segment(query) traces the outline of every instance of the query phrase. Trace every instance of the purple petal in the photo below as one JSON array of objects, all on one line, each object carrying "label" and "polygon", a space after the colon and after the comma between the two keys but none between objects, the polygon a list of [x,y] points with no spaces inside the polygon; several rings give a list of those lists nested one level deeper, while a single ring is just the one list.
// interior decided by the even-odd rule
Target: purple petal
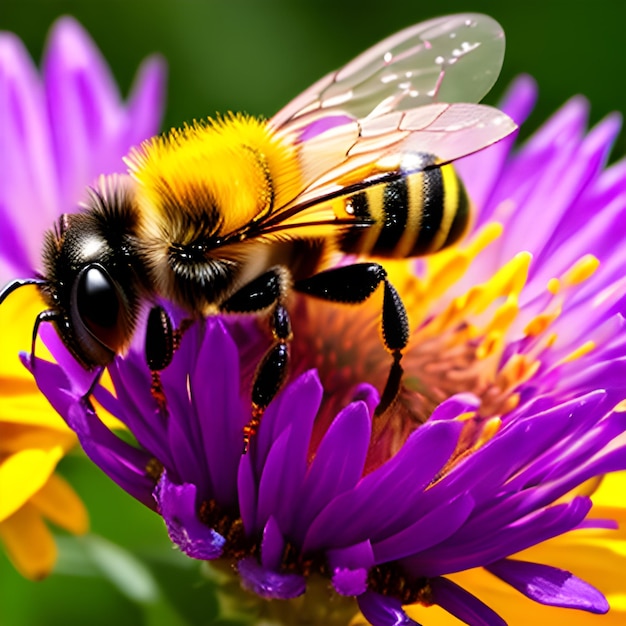
[{"label": "purple petal", "polygon": [[54,135],[54,144],[58,165],[58,173],[61,186],[61,206],[69,211],[82,196],[84,186],[99,174],[125,170],[121,158],[125,151],[119,133],[123,126],[123,117],[119,92],[107,65],[100,53],[80,24],[70,17],[64,17],[56,22],[52,29],[44,60],[43,71],[47,89],[49,107],[50,125]]},{"label": "purple petal", "polygon": [[542,604],[566,608],[573,608],[599,614],[603,614],[609,611],[609,605],[603,594],[592,586],[576,577],[567,571],[545,565],[528,562],[507,559],[488,565],[486,569],[502,580],[533,600]]},{"label": "purple petal", "polygon": [[445,400],[436,407],[430,418],[430,421],[447,420],[451,420],[458,419],[461,414],[475,412],[480,405],[480,401],[475,395],[468,393],[462,393]]},{"label": "purple petal", "polygon": [[203,416],[203,419],[197,418],[200,434],[200,454],[206,459],[213,497],[223,506],[233,506],[237,500],[236,479],[243,443],[243,428],[248,418],[244,413],[239,396],[239,385],[240,375],[237,349],[231,337],[219,320],[209,319],[206,325],[206,331],[191,378],[192,402],[197,416]]},{"label": "purple petal", "polygon": [[278,525],[274,517],[270,517],[267,522],[263,531],[263,535],[261,543],[261,565],[268,570],[278,570],[280,567],[285,546],[285,541]]},{"label": "purple petal", "polygon": [[354,402],[340,412],[330,426],[320,444],[303,483],[300,498],[302,504],[295,512],[295,519],[292,533],[302,541],[302,535],[316,515],[336,496],[353,488],[361,477],[365,464],[371,432],[371,419],[364,402]]},{"label": "purple petal", "polygon": [[163,471],[154,495],[158,505],[158,509],[164,520],[171,540],[186,554],[194,559],[209,560],[215,559],[221,556],[226,539],[212,529],[203,524],[197,517],[196,486],[192,484],[176,485],[169,480],[167,472]]},{"label": "purple petal", "polygon": [[263,568],[254,557],[247,557],[237,562],[237,568],[244,588],[266,599],[289,599],[297,597],[303,594],[306,588],[306,579],[301,575],[289,573],[280,573]]},{"label": "purple petal", "polygon": [[530,114],[535,105],[537,99],[538,91],[537,83],[530,75],[522,74],[515,78],[511,84],[507,89],[498,108],[508,115],[519,125],[523,124]]},{"label": "purple petal", "polygon": [[57,333],[52,324],[44,324],[40,326],[40,337],[54,358],[58,365],[62,368],[71,384],[71,389],[74,394],[81,397],[93,386],[94,378],[98,376],[98,372],[86,370],[73,356],[69,351]]},{"label": "purple petal", "polygon": [[55,216],[58,200],[58,187],[55,180],[54,157],[48,125],[44,90],[37,71],[21,41],[11,33],[0,33],[0,110],[2,114],[2,131],[0,135],[0,216],[3,226],[0,254],[5,267],[0,275],[0,283],[18,275],[31,276],[38,263],[44,230]]},{"label": "purple petal", "polygon": [[69,409],[68,422],[75,425],[78,438],[85,453],[95,464],[117,484],[128,493],[149,508],[156,509],[156,504],[152,495],[154,487],[154,479],[147,475],[146,469],[152,459],[150,455],[120,439],[102,424],[99,417],[81,400],[73,404]]},{"label": "purple petal", "polygon": [[[323,391],[316,372],[310,371],[305,373],[287,387],[278,400],[273,430],[277,436],[267,455],[260,480],[257,516],[257,526],[262,527],[270,515],[275,515],[283,528],[290,528],[294,510],[293,503],[299,499],[301,486],[307,469],[307,454],[314,420],[320,404]],[[264,423],[262,423],[259,438],[262,434]]]},{"label": "purple petal", "polygon": [[497,518],[491,521],[490,528],[483,529],[482,533],[476,528],[468,537],[467,525],[459,530],[450,540],[402,561],[404,567],[416,576],[432,577],[473,568],[505,558],[515,553],[573,529],[582,521],[591,508],[591,503],[588,498],[578,497],[568,503],[558,504],[536,512],[506,526],[501,526]]},{"label": "purple petal", "polygon": [[426,549],[443,541],[453,534],[464,524],[474,508],[474,502],[470,495],[463,494],[454,500],[445,502],[397,534],[393,535],[374,545],[376,563],[381,563],[397,560]]},{"label": "purple petal", "polygon": [[367,582],[369,569],[374,565],[374,557],[369,540],[356,545],[341,549],[328,551],[327,555],[329,567],[332,572],[332,583],[338,594],[346,596],[357,596],[367,591]]},{"label": "purple petal", "polygon": [[251,454],[246,454],[241,457],[237,475],[237,485],[240,514],[245,531],[248,536],[252,534],[257,530],[255,525],[257,505],[257,484],[252,463]]},{"label": "purple petal", "polygon": [[477,598],[462,588],[446,578],[437,577],[430,580],[433,602],[440,606],[463,622],[472,626],[506,626],[506,622],[496,613]]},{"label": "purple petal", "polygon": [[139,68],[128,98],[127,118],[128,122],[128,134],[124,142],[129,148],[138,144],[155,133],[161,124],[163,108],[161,104],[165,99],[165,87],[167,71],[167,66],[165,60],[156,54],[143,61]]},{"label": "purple petal", "polygon": [[372,626],[421,626],[416,622],[409,618],[403,610],[401,602],[395,598],[378,594],[373,592],[367,592],[357,597],[359,607],[364,616]]},{"label": "purple petal", "polygon": [[331,582],[336,592],[340,595],[348,597],[358,596],[362,594],[367,590],[368,574],[368,570],[361,568],[353,569],[337,567],[332,570]]},{"label": "purple petal", "polygon": [[22,363],[28,370],[32,372],[38,387],[53,407],[69,425],[72,429],[71,419],[69,414],[71,406],[76,402],[77,396],[70,387],[71,383],[64,371],[58,365],[36,358],[31,362],[30,357],[22,352],[20,356]]}]

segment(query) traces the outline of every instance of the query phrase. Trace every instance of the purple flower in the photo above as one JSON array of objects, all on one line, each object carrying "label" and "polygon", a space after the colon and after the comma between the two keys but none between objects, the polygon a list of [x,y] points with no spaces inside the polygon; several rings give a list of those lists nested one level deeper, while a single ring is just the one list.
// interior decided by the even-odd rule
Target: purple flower
[{"label": "purple flower", "polygon": [[57,21],[51,31],[44,56],[41,76],[18,37],[8,32],[0,34],[0,108],[2,123],[0,138],[0,220],[2,224],[2,245],[0,249],[0,285],[12,278],[31,275],[39,263],[44,232],[61,213],[75,210],[78,202],[83,199],[86,185],[92,183],[100,174],[124,171],[123,157],[129,149],[157,131],[161,117],[165,70],[163,62],[158,56],[147,59],[140,68],[127,102],[123,101],[106,62],[80,25],[69,16]]},{"label": "purple flower", "polygon": [[[138,348],[109,366],[115,394],[98,385],[94,397],[125,424],[136,439],[136,446],[109,431],[84,396],[92,375],[80,371],[51,329],[44,329],[45,338],[59,365],[37,360],[34,371],[39,387],[76,433],[89,457],[123,488],[162,516],[172,541],[189,557],[233,563],[245,589],[262,598],[285,601],[309,593],[321,578],[339,597],[355,598],[365,618],[376,626],[417,623],[407,613],[427,621],[429,605],[439,605],[469,625],[504,624],[503,619],[474,595],[451,580],[449,575],[480,566],[536,602],[602,614],[610,608],[602,593],[573,574],[553,566],[509,558],[520,551],[577,528],[607,527],[612,523],[588,517],[592,504],[580,486],[590,478],[626,467],[626,412],[619,409],[626,396],[626,335],[622,316],[625,302],[623,223],[626,206],[626,163],[603,167],[620,123],[611,116],[586,135],[586,102],[578,98],[568,103],[516,153],[508,139],[458,165],[478,210],[473,229],[462,244],[429,258],[389,265],[389,274],[408,307],[413,331],[402,363],[405,371],[402,394],[387,414],[372,417],[390,363],[376,334],[380,303],[350,308],[294,298],[293,368],[289,383],[267,410],[249,454],[241,455],[242,431],[250,416],[250,382],[254,368],[271,339],[257,320],[213,317],[188,329],[161,381],[168,408],[158,405],[150,391],[152,377]],[[536,88],[524,77],[514,84],[502,108],[521,123],[532,106]]]}]

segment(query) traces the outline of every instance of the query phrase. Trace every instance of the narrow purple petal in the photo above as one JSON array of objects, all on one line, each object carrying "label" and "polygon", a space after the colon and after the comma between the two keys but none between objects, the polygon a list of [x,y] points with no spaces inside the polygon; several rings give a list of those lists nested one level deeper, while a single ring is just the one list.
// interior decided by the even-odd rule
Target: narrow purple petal
[{"label": "narrow purple petal", "polygon": [[272,515],[280,510],[283,497],[281,487],[282,480],[289,471],[289,448],[290,430],[282,432],[275,442],[265,465],[262,476],[259,482],[257,514],[255,529],[263,528],[267,521]]},{"label": "narrow purple petal", "polygon": [[98,174],[125,170],[121,158],[125,151],[119,133],[123,125],[123,117],[119,92],[105,61],[83,28],[73,18],[65,17],[56,22],[52,29],[44,60],[43,72],[47,89],[50,124],[54,137],[54,146],[58,167],[58,175],[61,186],[61,205],[69,211],[81,197],[86,183],[92,181]]},{"label": "narrow purple petal", "polygon": [[337,550],[329,550],[327,554],[330,568],[335,568],[339,567],[352,568],[362,567],[368,569],[374,566],[374,556],[371,544],[368,540],[358,544]]},{"label": "narrow purple petal", "polygon": [[491,528],[485,528],[482,532],[477,528],[471,533],[464,527],[448,541],[402,561],[404,567],[416,576],[432,577],[469,569],[499,560],[575,528],[584,518],[591,508],[591,503],[588,498],[578,497],[568,503],[558,504],[536,512],[501,528],[498,518],[491,521]]},{"label": "narrow purple petal", "polygon": [[247,557],[237,562],[237,568],[244,588],[266,599],[289,599],[297,597],[303,594],[306,588],[306,581],[303,576],[296,574],[271,571],[262,567],[254,557]]},{"label": "narrow purple petal", "polygon": [[327,431],[307,472],[302,488],[300,497],[302,504],[295,512],[294,526],[291,532],[300,540],[313,519],[334,497],[354,487],[361,477],[364,468],[371,432],[371,419],[366,406],[363,402],[354,402],[339,413]]},{"label": "narrow purple petal", "polygon": [[465,413],[470,413],[476,411],[480,405],[479,399],[473,394],[466,393],[462,394],[458,394],[444,401],[436,407],[429,421],[448,420],[456,419],[461,415]]},{"label": "narrow purple petal", "polygon": [[418,623],[408,617],[403,609],[400,601],[393,597],[385,596],[372,592],[367,592],[357,597],[359,607],[364,616],[372,626],[420,626]]},{"label": "narrow purple petal", "polygon": [[192,484],[178,485],[171,482],[164,470],[154,493],[159,512],[165,521],[170,538],[184,553],[193,558],[211,560],[221,556],[226,539],[219,534],[202,523],[197,516],[196,486]]},{"label": "narrow purple petal", "polygon": [[433,601],[463,622],[472,626],[506,626],[506,622],[499,615],[473,595],[446,578],[438,577],[430,580]]},{"label": "narrow purple petal", "polygon": [[3,225],[1,257],[5,268],[0,276],[1,284],[15,276],[30,276],[38,265],[43,233],[55,215],[58,198],[58,187],[55,179],[54,156],[48,124],[44,89],[36,68],[21,41],[10,33],[0,33],[0,111],[2,115],[2,131],[0,135],[0,217]]},{"label": "narrow purple petal", "polygon": [[64,371],[58,365],[36,358],[31,362],[29,355],[21,353],[20,358],[24,366],[33,373],[36,382],[40,390],[46,397],[52,406],[68,423],[71,429],[69,413],[70,408],[76,400],[76,395],[70,387],[71,383]]},{"label": "narrow purple petal", "polygon": [[280,567],[285,547],[285,541],[278,525],[274,517],[270,517],[267,522],[263,530],[263,535],[261,543],[261,564],[265,569],[277,571]]},{"label": "narrow purple petal", "polygon": [[509,559],[505,559],[487,566],[487,570],[531,599],[542,604],[566,608],[573,608],[604,615],[609,609],[608,602],[602,593],[587,583],[579,579],[567,571],[545,565]]},{"label": "narrow purple petal", "polygon": [[165,86],[167,75],[167,66],[165,60],[157,54],[143,61],[138,70],[129,95],[127,113],[128,134],[124,143],[129,147],[137,145],[152,135],[161,125],[163,108],[161,104],[165,99]]},{"label": "narrow purple petal", "polygon": [[220,321],[209,318],[206,324],[206,330],[201,349],[191,376],[192,401],[201,438],[199,446],[201,456],[206,460],[213,497],[223,506],[233,506],[237,500],[237,472],[243,445],[243,428],[248,418],[243,411],[239,395],[240,370],[237,349],[232,339]]},{"label": "narrow purple petal", "polygon": [[237,484],[239,507],[239,511],[246,534],[251,535],[256,530],[257,490],[257,484],[252,463],[251,454],[247,454],[241,456],[237,474]]},{"label": "narrow purple petal", "polygon": [[609,519],[587,518],[580,523],[577,527],[577,529],[594,529],[615,530],[619,530],[619,524],[616,520]]},{"label": "narrow purple petal", "polygon": [[447,501],[398,533],[389,537],[374,545],[376,563],[394,561],[424,550],[442,542],[457,531],[466,521],[473,510],[474,502],[470,495],[464,494],[449,502]]},{"label": "narrow purple petal", "polygon": [[[299,499],[300,490],[307,470],[307,453],[314,419],[321,401],[323,391],[316,372],[310,371],[305,373],[287,387],[279,399],[273,430],[281,433],[276,438],[267,455],[260,479],[257,518],[257,526],[262,527],[270,515],[275,515],[283,528],[290,529],[294,511],[293,503]],[[260,436],[265,425],[262,422]]]},{"label": "narrow purple petal", "polygon": [[64,344],[54,328],[51,324],[42,324],[40,327],[40,337],[43,341],[59,366],[62,368],[71,384],[71,389],[76,395],[83,396],[92,386],[95,378],[99,372],[86,370],[71,354]]},{"label": "narrow purple petal", "polygon": [[138,449],[123,441],[105,427],[95,413],[82,401],[77,401],[69,408],[68,423],[75,424],[78,438],[85,453],[95,464],[117,484],[135,498],[149,508],[156,509],[156,504],[152,495],[154,484],[154,480],[146,474],[151,458],[145,451]]},{"label": "narrow purple petal", "polygon": [[522,74],[515,78],[506,91],[498,108],[508,115],[519,125],[523,124],[530,114],[535,105],[538,94],[538,89],[536,81],[530,75]]}]

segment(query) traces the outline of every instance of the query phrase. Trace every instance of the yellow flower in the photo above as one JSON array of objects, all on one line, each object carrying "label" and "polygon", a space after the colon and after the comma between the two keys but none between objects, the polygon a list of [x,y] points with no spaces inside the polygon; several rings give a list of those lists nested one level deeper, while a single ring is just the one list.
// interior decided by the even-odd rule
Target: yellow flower
[{"label": "yellow flower", "polygon": [[9,297],[0,309],[0,327],[12,331],[4,334],[0,350],[0,494],[0,537],[12,562],[23,575],[31,579],[40,579],[50,572],[56,560],[56,547],[45,519],[73,533],[84,533],[88,527],[87,513],[80,499],[65,480],[54,472],[58,462],[76,442],[76,438],[38,390],[31,376],[19,361],[18,354],[20,350],[29,350],[33,320],[44,306],[35,288],[24,288]]}]

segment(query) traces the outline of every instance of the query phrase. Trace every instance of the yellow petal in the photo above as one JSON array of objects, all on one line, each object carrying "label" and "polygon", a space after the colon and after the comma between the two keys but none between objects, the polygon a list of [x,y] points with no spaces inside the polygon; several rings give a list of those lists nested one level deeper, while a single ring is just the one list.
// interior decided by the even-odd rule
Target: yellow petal
[{"label": "yellow petal", "polygon": [[[68,427],[60,416],[56,413],[47,400],[40,392],[30,374],[24,370],[28,379],[22,384],[15,379],[0,379],[0,396],[3,400],[0,404],[0,422],[26,424],[56,429],[60,431],[69,431]],[[4,350],[0,355],[0,360],[4,359]],[[11,388],[12,392],[6,391],[6,386]]]},{"label": "yellow petal", "polygon": [[64,451],[68,451],[76,442],[76,436],[69,428],[65,427],[61,430],[35,426],[28,424],[0,422],[0,456],[5,456],[19,452],[27,449],[37,449],[48,450],[59,445]]},{"label": "yellow petal", "polygon": [[25,577],[34,580],[39,580],[49,574],[56,560],[57,554],[57,549],[51,534],[38,511],[32,505],[26,505],[18,510],[14,515],[0,522],[0,538],[4,544],[8,555],[17,570]]},{"label": "yellow petal", "polygon": [[33,495],[30,501],[45,517],[57,525],[74,534],[84,534],[88,529],[89,522],[86,508],[76,493],[68,483],[57,474],[52,474],[42,489]]},{"label": "yellow petal", "polygon": [[604,506],[620,506],[626,515],[626,499],[623,494],[626,494],[626,470],[605,475],[598,489],[593,495],[592,499],[595,505]]},{"label": "yellow petal", "polygon": [[[0,308],[0,327],[11,331],[3,333],[2,344],[2,359],[0,359],[0,379],[19,378],[28,376],[18,357],[19,351],[26,351],[30,352],[33,326],[37,315],[46,308],[37,288],[33,285],[19,289],[10,295]],[[45,349],[42,345],[41,357],[46,354]],[[2,393],[12,390],[3,388]],[[39,343],[37,349],[39,354]]]},{"label": "yellow petal", "polygon": [[30,449],[24,450],[9,457],[0,465],[0,520],[4,520],[16,512],[38,491],[43,487],[54,471],[57,463],[63,454],[63,450],[59,445],[50,450]]}]

